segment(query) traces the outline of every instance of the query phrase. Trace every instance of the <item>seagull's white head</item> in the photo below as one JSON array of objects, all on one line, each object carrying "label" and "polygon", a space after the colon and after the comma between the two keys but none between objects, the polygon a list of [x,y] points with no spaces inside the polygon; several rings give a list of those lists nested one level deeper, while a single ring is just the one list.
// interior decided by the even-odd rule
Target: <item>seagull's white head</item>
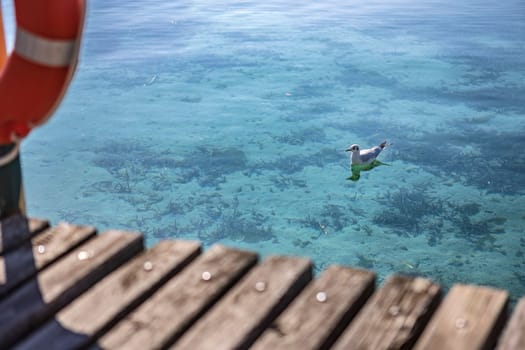
[{"label": "seagull's white head", "polygon": [[359,149],[359,145],[355,144],[353,144],[347,149],[345,150],[348,152],[353,152],[351,153],[358,152],[359,152],[360,148]]}]

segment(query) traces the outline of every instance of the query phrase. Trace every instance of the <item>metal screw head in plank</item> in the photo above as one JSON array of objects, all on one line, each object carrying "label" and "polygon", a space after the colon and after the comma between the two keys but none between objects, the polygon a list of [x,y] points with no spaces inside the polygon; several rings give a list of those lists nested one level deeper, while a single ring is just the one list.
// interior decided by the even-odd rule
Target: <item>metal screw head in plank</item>
[{"label": "metal screw head in plank", "polygon": [[455,327],[458,329],[463,329],[467,327],[468,325],[468,320],[461,318],[457,318],[455,322]]},{"label": "metal screw head in plank", "polygon": [[392,305],[388,310],[388,313],[392,316],[398,316],[400,312],[400,307],[396,305]]},{"label": "metal screw head in plank", "polygon": [[201,276],[202,280],[207,281],[209,281],[210,280],[212,276],[210,272],[208,271],[204,271]]},{"label": "metal screw head in plank", "polygon": [[325,292],[321,291],[316,294],[316,300],[321,303],[323,303],[327,301],[327,294]]},{"label": "metal screw head in plank", "polygon": [[146,271],[151,271],[153,268],[153,263],[150,261],[145,261],[143,265],[143,269]]},{"label": "metal screw head in plank", "polygon": [[44,245],[38,245],[37,249],[38,253],[42,254],[45,253],[46,250]]},{"label": "metal screw head in plank", "polygon": [[266,283],[262,281],[260,281],[255,284],[255,289],[259,292],[264,292],[266,288]]},{"label": "metal screw head in plank", "polygon": [[80,251],[77,256],[78,260],[83,261],[81,260],[86,260],[93,256],[93,254],[92,252],[84,251]]}]

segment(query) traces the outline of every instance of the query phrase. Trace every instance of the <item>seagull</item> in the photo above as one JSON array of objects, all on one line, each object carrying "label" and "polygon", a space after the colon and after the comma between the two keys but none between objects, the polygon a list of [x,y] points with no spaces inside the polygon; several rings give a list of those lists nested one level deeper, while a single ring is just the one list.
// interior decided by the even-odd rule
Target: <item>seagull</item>
[{"label": "seagull", "polygon": [[377,146],[367,149],[361,150],[359,145],[353,143],[349,148],[344,151],[352,153],[351,158],[351,165],[367,165],[373,163],[381,152],[387,145],[387,141],[383,141],[379,146]]}]

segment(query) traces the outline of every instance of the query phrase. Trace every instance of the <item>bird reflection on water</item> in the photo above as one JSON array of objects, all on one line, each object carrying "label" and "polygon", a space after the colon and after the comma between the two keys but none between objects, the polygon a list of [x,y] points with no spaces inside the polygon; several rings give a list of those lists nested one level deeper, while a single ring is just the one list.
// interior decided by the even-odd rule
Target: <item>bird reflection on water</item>
[{"label": "bird reflection on water", "polygon": [[373,160],[371,163],[367,164],[355,164],[351,165],[351,169],[352,175],[346,179],[348,180],[355,181],[359,180],[361,175],[361,171],[367,171],[372,170],[372,169],[381,165],[385,165],[389,166],[389,164],[383,163],[377,160]]}]

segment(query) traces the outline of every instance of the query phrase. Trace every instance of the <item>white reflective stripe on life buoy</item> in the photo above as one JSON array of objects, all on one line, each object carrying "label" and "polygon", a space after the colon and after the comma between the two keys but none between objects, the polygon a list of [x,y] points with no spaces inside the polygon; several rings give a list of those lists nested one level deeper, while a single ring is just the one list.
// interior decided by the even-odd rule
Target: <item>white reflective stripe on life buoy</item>
[{"label": "white reflective stripe on life buoy", "polygon": [[17,27],[14,51],[20,56],[32,62],[42,65],[52,67],[66,67],[70,65],[75,53],[76,40],[58,40],[48,39],[31,33],[20,28]]}]

